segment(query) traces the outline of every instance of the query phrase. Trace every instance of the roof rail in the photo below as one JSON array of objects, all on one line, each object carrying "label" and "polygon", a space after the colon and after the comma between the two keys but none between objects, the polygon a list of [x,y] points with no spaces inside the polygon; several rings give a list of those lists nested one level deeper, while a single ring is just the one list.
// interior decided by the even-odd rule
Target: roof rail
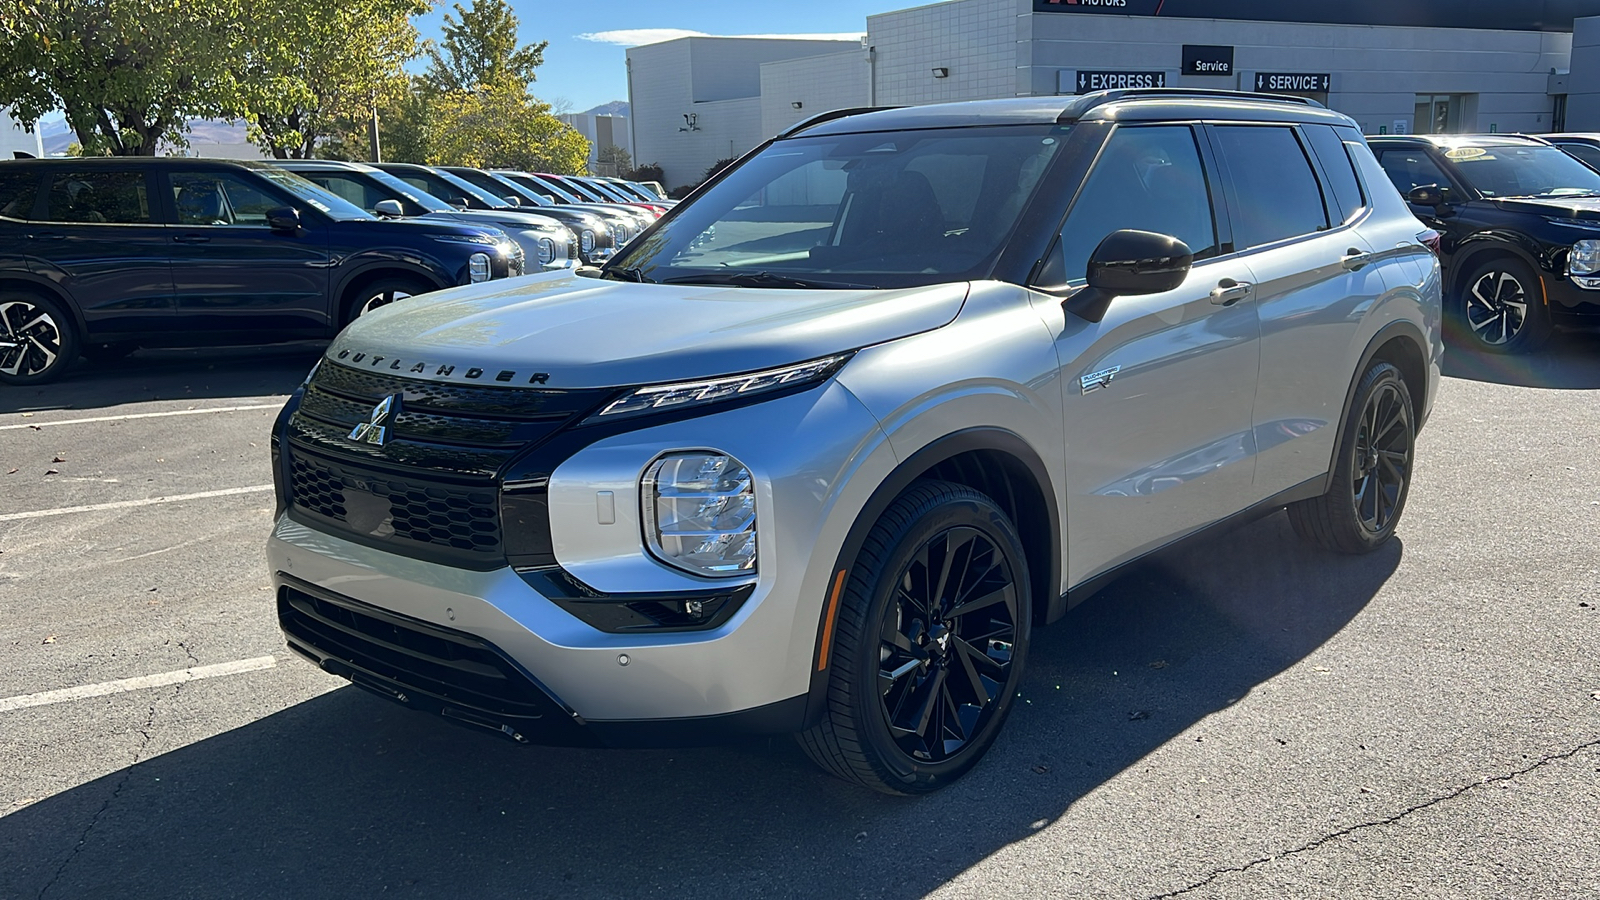
[{"label": "roof rail", "polygon": [[881,106],[877,107],[861,107],[837,109],[820,113],[804,120],[779,133],[776,137],[780,139],[789,137],[811,127],[830,121],[855,115],[900,108],[895,106]]},{"label": "roof rail", "polygon": [[1100,106],[1129,99],[1150,98],[1164,98],[1179,99],[1188,97],[1264,101],[1291,103],[1320,109],[1325,108],[1321,103],[1307,98],[1289,95],[1218,89],[1166,88],[1141,88],[1137,89],[1116,89],[1092,92],[1083,96],[1086,104],[1063,113],[1061,121],[1067,121],[1081,117],[1085,113]]}]

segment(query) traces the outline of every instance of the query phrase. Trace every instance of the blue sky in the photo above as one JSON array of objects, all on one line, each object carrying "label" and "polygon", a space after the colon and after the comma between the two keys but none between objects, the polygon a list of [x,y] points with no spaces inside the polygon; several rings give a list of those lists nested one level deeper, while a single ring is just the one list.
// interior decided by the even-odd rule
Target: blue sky
[{"label": "blue sky", "polygon": [[[520,21],[520,32],[524,43],[548,39],[544,65],[539,70],[535,93],[546,101],[569,100],[575,113],[612,100],[627,100],[625,46],[675,36],[672,32],[695,32],[720,35],[789,34],[858,35],[865,32],[865,16],[917,5],[907,0],[808,0],[798,3],[767,0],[696,0],[692,2],[647,2],[643,0],[610,0],[606,2],[541,2],[510,0]],[[438,38],[444,12],[452,9],[453,0],[443,0],[432,14],[417,20],[423,37]]]}]

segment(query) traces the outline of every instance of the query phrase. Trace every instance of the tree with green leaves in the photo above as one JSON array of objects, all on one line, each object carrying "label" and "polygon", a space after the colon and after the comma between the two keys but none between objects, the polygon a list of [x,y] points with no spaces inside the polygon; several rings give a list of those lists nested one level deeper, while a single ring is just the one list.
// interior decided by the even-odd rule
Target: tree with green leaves
[{"label": "tree with green leaves", "polygon": [[442,29],[443,42],[427,42],[424,49],[431,61],[423,77],[432,90],[439,93],[470,91],[489,85],[520,84],[525,92],[535,79],[535,70],[541,65],[548,41],[520,46],[517,33],[518,20],[506,0],[474,0],[470,9],[454,3],[455,14],[445,13]]},{"label": "tree with green leaves", "polygon": [[226,117],[238,111],[242,92],[233,67],[242,36],[238,27],[241,0],[0,0],[0,102],[22,121],[33,121],[55,109],[63,110],[86,155],[154,155],[163,141],[182,146],[189,117]]},{"label": "tree with green leaves", "polygon": [[586,166],[591,144],[586,138],[550,113],[549,105],[530,98],[516,78],[503,76],[499,83],[489,83],[474,91],[442,92],[428,99],[427,158],[428,164],[521,169],[561,174],[582,172]]},{"label": "tree with green leaves", "polygon": [[417,32],[409,17],[428,11],[429,0],[279,0],[250,6],[251,32],[273,34],[277,40],[245,56],[248,71],[244,78],[251,121],[250,139],[277,158],[312,158],[321,145],[342,156],[367,159],[367,131],[374,109],[396,101],[409,85],[402,65],[418,53]]}]

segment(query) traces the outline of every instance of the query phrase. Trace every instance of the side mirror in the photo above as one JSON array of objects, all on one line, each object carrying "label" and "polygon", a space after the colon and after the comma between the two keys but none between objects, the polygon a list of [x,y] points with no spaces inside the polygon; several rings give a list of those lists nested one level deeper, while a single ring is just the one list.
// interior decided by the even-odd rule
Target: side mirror
[{"label": "side mirror", "polygon": [[1409,191],[1406,196],[1407,202],[1413,205],[1434,208],[1446,205],[1446,201],[1443,190],[1438,184],[1431,184],[1416,187]]},{"label": "side mirror", "polygon": [[553,195],[547,194],[540,194],[539,196],[549,205],[555,205],[557,201]]},{"label": "side mirror", "polygon": [[450,205],[458,209],[463,210],[469,209],[469,201],[464,197],[456,197],[449,200]]},{"label": "side mirror", "polygon": [[1154,294],[1175,290],[1183,284],[1192,268],[1193,256],[1189,247],[1175,237],[1144,231],[1125,229],[1109,234],[1092,253],[1087,266],[1087,286],[1064,301],[1063,305],[1066,310],[1090,322],[1101,322],[1112,300],[1117,296]]},{"label": "side mirror", "polygon": [[298,209],[291,207],[280,207],[271,209],[266,212],[266,220],[269,228],[274,232],[286,234],[297,234],[301,227],[301,218]]},{"label": "side mirror", "polygon": [[404,210],[399,201],[392,199],[385,199],[377,202],[374,207],[376,214],[383,217],[398,218],[404,216]]},{"label": "side mirror", "polygon": [[521,202],[519,197],[513,195],[509,195],[502,198],[507,205],[513,207],[517,207],[521,205]]}]

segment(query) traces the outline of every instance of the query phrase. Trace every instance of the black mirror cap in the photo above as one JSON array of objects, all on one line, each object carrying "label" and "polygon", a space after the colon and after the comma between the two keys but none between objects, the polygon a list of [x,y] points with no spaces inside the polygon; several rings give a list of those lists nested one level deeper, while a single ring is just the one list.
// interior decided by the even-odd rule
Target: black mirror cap
[{"label": "black mirror cap", "polygon": [[1064,301],[1064,309],[1090,322],[1101,322],[1112,300],[1118,296],[1155,294],[1177,289],[1186,280],[1193,263],[1193,251],[1182,241],[1172,236],[1124,228],[1108,235],[1091,255],[1087,267],[1087,286]]},{"label": "black mirror cap", "polygon": [[1446,204],[1443,189],[1437,184],[1416,186],[1405,195],[1408,203],[1419,206],[1437,208]]},{"label": "black mirror cap", "polygon": [[272,231],[284,233],[297,233],[301,227],[301,219],[298,209],[291,207],[281,207],[271,209],[266,212],[267,224]]}]

